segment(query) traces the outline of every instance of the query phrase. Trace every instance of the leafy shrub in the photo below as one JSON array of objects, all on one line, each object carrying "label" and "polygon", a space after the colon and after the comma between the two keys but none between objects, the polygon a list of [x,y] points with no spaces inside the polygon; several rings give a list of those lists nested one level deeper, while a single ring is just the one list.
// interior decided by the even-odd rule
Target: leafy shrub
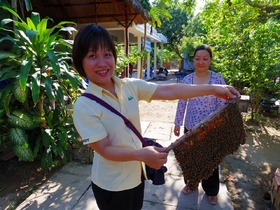
[{"label": "leafy shrub", "polygon": [[17,155],[19,159],[26,161],[32,161],[36,158],[41,158],[43,168],[51,168],[57,165],[60,159],[65,162],[69,161],[71,156],[70,145],[80,143],[76,140],[77,134],[72,121],[72,113],[66,106],[64,98],[72,98],[73,93],[79,88],[81,81],[71,66],[71,59],[70,54],[72,47],[71,41],[63,38],[62,33],[66,33],[71,34],[75,29],[71,27],[74,23],[64,21],[48,29],[48,23],[50,19],[46,18],[41,20],[39,14],[34,12],[25,21],[21,19],[19,15],[8,7],[0,7],[9,12],[16,18],[12,19],[3,19],[1,23],[1,34],[5,35],[0,39],[0,43],[5,41],[11,42],[12,48],[8,51],[1,51],[0,57],[0,146],[9,141],[13,144],[13,152]]}]

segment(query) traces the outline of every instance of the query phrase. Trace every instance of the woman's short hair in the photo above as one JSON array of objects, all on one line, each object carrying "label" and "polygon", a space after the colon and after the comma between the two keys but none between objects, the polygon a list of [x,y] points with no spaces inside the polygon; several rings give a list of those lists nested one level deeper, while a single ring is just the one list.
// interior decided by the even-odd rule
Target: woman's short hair
[{"label": "woman's short hair", "polygon": [[115,44],[111,37],[111,36],[105,28],[101,26],[93,24],[90,24],[80,29],[75,37],[73,46],[72,53],[73,64],[74,66],[81,76],[86,77],[85,71],[84,71],[82,63],[84,58],[87,54],[89,50],[96,51],[101,47],[102,49],[111,50],[115,59],[115,63],[117,60],[116,49]]},{"label": "woman's short hair", "polygon": [[208,51],[209,54],[211,59],[212,59],[212,51],[209,45],[203,44],[205,45],[201,45],[196,48],[194,52],[194,57],[196,55],[197,51],[201,50],[205,50]]}]

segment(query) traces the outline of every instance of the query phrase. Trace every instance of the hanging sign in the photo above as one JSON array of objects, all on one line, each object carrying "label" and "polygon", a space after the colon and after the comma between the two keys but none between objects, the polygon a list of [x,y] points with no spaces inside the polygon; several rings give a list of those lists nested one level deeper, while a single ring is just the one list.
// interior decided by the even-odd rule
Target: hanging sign
[{"label": "hanging sign", "polygon": [[[151,41],[147,39],[146,40],[145,49],[147,52],[151,52]],[[142,45],[144,43],[144,39],[142,37]]]}]

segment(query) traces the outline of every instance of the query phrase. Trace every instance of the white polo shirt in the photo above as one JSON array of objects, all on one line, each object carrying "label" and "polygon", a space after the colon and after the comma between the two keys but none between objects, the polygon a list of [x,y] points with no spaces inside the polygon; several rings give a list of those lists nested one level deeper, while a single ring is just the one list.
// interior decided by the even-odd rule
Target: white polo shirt
[{"label": "white polo shirt", "polygon": [[[134,133],[124,123],[121,117],[113,113],[109,110],[96,102],[86,97],[82,96],[77,99],[77,100],[74,106],[74,124],[82,139],[84,144],[87,144],[98,141],[108,136],[113,145],[120,147],[124,147],[134,149],[138,149],[142,147],[142,143]],[[102,99],[121,113],[132,122],[141,134],[141,126],[140,122],[138,101],[141,100],[149,101],[157,88],[157,84],[144,81],[140,79],[130,78],[119,79],[118,77],[113,77],[117,98],[108,91],[90,82],[86,92],[93,94]],[[122,162],[107,160],[94,151],[92,171],[92,182],[103,189],[111,191],[120,191],[133,188],[137,186],[141,183],[141,171],[142,165],[140,161],[132,161]]]}]

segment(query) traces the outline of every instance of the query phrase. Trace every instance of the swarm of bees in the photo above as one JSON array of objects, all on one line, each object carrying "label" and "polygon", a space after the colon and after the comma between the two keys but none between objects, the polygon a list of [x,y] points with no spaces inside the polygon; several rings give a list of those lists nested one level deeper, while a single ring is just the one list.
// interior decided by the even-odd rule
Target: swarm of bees
[{"label": "swarm of bees", "polygon": [[205,179],[212,175],[213,170],[219,166],[219,165],[227,155],[234,153],[238,149],[240,145],[245,143],[246,137],[242,116],[238,108],[237,103],[228,103],[215,112],[192,130],[185,134],[177,140],[175,144],[171,144],[167,149],[169,150],[173,149],[177,161],[182,169],[183,175],[186,180],[189,180],[188,185],[191,190],[195,190],[201,180]]}]

